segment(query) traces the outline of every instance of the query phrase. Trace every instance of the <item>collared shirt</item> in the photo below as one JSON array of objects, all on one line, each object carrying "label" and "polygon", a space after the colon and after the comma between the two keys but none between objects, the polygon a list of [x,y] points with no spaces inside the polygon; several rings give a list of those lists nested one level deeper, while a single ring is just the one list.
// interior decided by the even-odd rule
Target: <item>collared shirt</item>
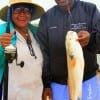
[{"label": "collared shirt", "polygon": [[[43,60],[40,48],[38,44],[32,34],[30,30],[29,32],[32,42],[32,46],[34,50],[35,54],[37,58],[34,58],[36,57],[30,55],[30,52],[25,39],[21,36],[21,35],[18,31],[16,32],[17,38],[16,46],[17,50],[17,57],[18,55],[17,60],[18,58],[17,63],[21,63],[19,62],[24,61],[24,66],[22,69],[21,67],[16,65],[16,61],[14,59],[13,63],[9,64],[9,89],[8,87],[9,93],[9,95],[12,99],[15,95],[15,97],[20,95],[21,91],[25,92],[24,93],[24,95],[30,94],[31,94],[33,90],[34,92],[34,88],[40,85],[41,85],[42,88],[41,74],[42,72],[42,62]],[[30,95],[29,96],[28,98],[30,98]],[[32,100],[30,99],[29,99],[27,100]],[[12,100],[11,98],[10,100]]]}]

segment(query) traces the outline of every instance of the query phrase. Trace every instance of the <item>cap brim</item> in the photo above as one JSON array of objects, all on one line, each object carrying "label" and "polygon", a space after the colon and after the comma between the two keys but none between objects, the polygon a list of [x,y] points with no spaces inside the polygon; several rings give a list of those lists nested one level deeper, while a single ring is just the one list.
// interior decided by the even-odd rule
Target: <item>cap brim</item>
[{"label": "cap brim", "polygon": [[[33,13],[32,16],[31,21],[39,18],[43,15],[44,11],[45,12],[43,8],[36,4],[26,3],[28,4],[35,9],[34,15]],[[3,7],[0,11],[0,19],[4,21],[8,20],[7,19],[7,16],[8,6]]]}]

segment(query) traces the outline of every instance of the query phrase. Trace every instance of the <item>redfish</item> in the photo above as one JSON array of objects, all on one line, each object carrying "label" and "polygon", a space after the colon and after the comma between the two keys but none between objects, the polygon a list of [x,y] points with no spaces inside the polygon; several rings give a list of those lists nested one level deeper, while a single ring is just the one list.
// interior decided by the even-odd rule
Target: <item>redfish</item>
[{"label": "redfish", "polygon": [[66,35],[65,45],[66,45],[67,62],[68,68],[68,84],[69,96],[70,100],[82,100],[82,85],[84,70],[84,60],[83,51],[81,46],[79,42],[78,41],[78,36],[76,32],[72,31],[68,31]]}]

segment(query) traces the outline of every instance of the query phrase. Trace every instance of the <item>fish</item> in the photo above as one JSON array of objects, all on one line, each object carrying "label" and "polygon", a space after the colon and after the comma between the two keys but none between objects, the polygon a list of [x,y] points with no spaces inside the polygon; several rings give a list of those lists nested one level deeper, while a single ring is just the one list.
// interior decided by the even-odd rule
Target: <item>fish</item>
[{"label": "fish", "polygon": [[98,83],[100,87],[100,70],[99,68],[96,72],[96,73],[98,77]]},{"label": "fish", "polygon": [[65,40],[66,53],[67,61],[68,77],[67,84],[68,84],[68,88],[69,96],[70,100],[82,100],[82,84],[84,72],[84,67],[85,63],[84,59],[83,52],[82,48],[78,40],[78,36],[76,32],[72,31],[69,31],[66,33]]}]

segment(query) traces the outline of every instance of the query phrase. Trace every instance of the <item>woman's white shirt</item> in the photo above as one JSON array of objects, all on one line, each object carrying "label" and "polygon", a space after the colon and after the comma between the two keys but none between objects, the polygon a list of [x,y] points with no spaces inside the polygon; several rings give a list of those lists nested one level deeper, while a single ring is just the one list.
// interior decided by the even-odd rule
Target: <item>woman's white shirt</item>
[{"label": "woman's white shirt", "polygon": [[[21,63],[19,62],[24,61],[24,66],[22,69],[21,67],[16,65],[16,61],[14,59],[13,63],[9,64],[9,83],[8,88],[9,86],[8,90],[9,100],[35,100],[33,93],[35,93],[35,95],[37,95],[36,91],[36,87],[38,90],[38,86],[39,88],[40,94],[38,93],[39,95],[38,96],[40,95],[41,97],[42,91],[42,87],[43,89],[41,76],[42,72],[43,59],[42,55],[39,45],[36,41],[31,32],[30,30],[29,33],[29,34],[32,41],[32,45],[36,58],[35,57],[30,55],[30,52],[25,39],[21,36],[21,34],[16,31],[17,39],[16,43],[17,53],[17,63]],[[41,100],[41,98],[39,97],[36,97],[36,100]]]}]

